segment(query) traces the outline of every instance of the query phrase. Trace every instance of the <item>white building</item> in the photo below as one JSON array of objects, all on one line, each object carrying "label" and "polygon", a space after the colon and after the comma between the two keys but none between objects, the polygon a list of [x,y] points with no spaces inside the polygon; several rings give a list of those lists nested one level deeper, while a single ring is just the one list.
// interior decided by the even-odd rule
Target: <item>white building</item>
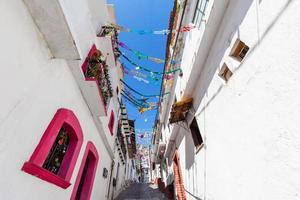
[{"label": "white building", "polygon": [[[54,1],[36,0],[27,0],[21,1],[14,0],[10,1],[0,1],[0,44],[1,77],[0,82],[1,97],[0,114],[0,162],[2,174],[0,181],[0,193],[1,199],[11,200],[20,199],[111,199],[113,192],[109,188],[112,183],[110,177],[114,177],[119,170],[120,181],[114,190],[120,190],[125,181],[126,173],[126,164],[115,148],[115,144],[120,142],[117,136],[117,131],[120,108],[119,79],[122,75],[120,65],[117,61],[114,49],[114,35],[110,36],[97,35],[103,25],[115,21],[113,7],[102,0],[79,0],[75,1],[65,0]],[[98,79],[87,74],[88,66],[93,66],[92,59],[98,59],[95,65],[101,65]],[[97,53],[97,48],[103,54],[105,61]]]},{"label": "white building", "polygon": [[[181,5],[172,17],[170,25],[173,29],[177,29],[187,24],[195,24],[197,28],[185,33],[169,35],[167,55],[170,60],[181,60],[182,76],[176,75],[173,84],[164,83],[163,92],[171,91],[171,95],[166,97],[161,105],[156,131],[152,158],[156,165],[154,173],[165,185],[167,193],[173,185],[177,199],[215,199],[230,200],[241,199],[245,200],[262,199],[287,199],[294,200],[299,199],[300,191],[300,186],[299,182],[300,174],[299,146],[300,138],[296,131],[300,128],[298,120],[300,113],[300,79],[298,63],[300,62],[300,19],[299,14],[300,2],[295,0],[283,0],[279,1],[263,0],[204,0],[177,2]],[[170,64],[166,63],[165,70],[170,69]]]}]

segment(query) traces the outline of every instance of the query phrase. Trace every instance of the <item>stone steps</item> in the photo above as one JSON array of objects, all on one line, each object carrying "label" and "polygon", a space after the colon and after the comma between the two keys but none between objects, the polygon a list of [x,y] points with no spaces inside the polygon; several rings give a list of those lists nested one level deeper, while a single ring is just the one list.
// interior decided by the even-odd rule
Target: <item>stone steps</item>
[{"label": "stone steps", "polygon": [[164,194],[160,192],[157,186],[152,184],[136,183],[134,183],[128,188],[120,193],[118,197],[114,200],[167,200],[167,199]]}]

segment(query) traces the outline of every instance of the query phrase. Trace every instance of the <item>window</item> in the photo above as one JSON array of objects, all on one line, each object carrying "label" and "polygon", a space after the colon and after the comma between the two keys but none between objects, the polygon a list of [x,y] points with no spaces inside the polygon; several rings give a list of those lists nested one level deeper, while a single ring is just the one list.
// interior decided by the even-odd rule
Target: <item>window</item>
[{"label": "window", "polygon": [[71,186],[69,182],[71,178],[74,167],[76,163],[77,159],[83,140],[83,136],[81,128],[78,120],[72,111],[67,109],[62,108],[57,111],[52,120],[45,131],[39,143],[28,161],[23,164],[22,170],[39,178],[54,184],[60,187],[65,188]]},{"label": "window", "polygon": [[198,0],[196,9],[194,15],[193,19],[193,23],[199,28],[201,25],[202,20],[203,22],[203,17],[205,16],[205,12],[208,2],[208,0]]},{"label": "window", "polygon": [[115,118],[114,120],[114,113],[112,109],[111,113],[108,125],[108,127],[110,131],[111,135],[113,135],[114,122]]},{"label": "window", "polygon": [[199,129],[198,124],[195,117],[194,118],[191,124],[190,125],[190,129],[194,143],[195,146],[197,151],[200,150],[203,144],[203,140]]},{"label": "window", "polygon": [[92,190],[98,162],[99,158],[97,151],[95,147],[92,142],[88,141],[85,152],[83,156],[82,162],[80,167],[79,170],[73,190],[71,197],[71,200],[83,200],[90,199],[90,197]]},{"label": "window", "polygon": [[105,113],[110,100],[110,99],[113,95],[113,92],[110,80],[108,66],[106,62],[106,59],[102,52],[96,48],[95,44],[93,44],[86,58],[81,67],[86,81],[94,81],[97,83],[100,96],[105,108]]},{"label": "window", "polygon": [[229,79],[233,74],[226,64],[224,63],[218,75],[225,81],[227,82]]},{"label": "window", "polygon": [[60,168],[65,155],[69,145],[70,139],[69,134],[66,128],[63,126],[60,130],[45,161],[43,165],[43,168],[57,175]]},{"label": "window", "polygon": [[236,59],[241,62],[244,58],[248,52],[249,51],[249,47],[243,42],[239,39],[237,39],[234,44],[230,54],[230,56]]}]

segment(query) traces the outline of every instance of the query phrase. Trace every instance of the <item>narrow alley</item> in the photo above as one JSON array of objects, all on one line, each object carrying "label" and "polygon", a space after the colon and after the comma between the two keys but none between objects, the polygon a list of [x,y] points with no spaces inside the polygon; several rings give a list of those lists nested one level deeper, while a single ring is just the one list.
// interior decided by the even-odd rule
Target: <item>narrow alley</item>
[{"label": "narrow alley", "polygon": [[167,199],[163,193],[159,191],[158,186],[153,184],[139,183],[135,183],[131,185],[126,189],[120,193],[116,199],[117,200],[134,200],[138,199],[145,200],[143,199],[152,200],[162,200]]},{"label": "narrow alley", "polygon": [[0,90],[1,94],[0,107],[0,200],[203,200],[300,200],[300,0],[53,0],[0,0]]}]

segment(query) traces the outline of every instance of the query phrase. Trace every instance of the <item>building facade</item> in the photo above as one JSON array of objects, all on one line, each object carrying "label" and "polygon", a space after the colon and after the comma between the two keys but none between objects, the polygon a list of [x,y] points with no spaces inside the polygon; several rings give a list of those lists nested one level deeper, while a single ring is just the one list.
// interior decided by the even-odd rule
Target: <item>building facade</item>
[{"label": "building facade", "polygon": [[287,0],[278,1],[262,0],[234,0],[222,1],[204,0],[188,1],[176,1],[170,20],[170,29],[179,29],[188,23],[197,27],[188,32],[173,33],[168,38],[166,57],[170,60],[165,64],[165,70],[172,68],[171,60],[180,60],[181,73],[177,73],[171,83],[164,79],[163,92],[171,92],[163,100],[160,107],[153,140],[152,159],[152,178],[158,178],[166,194],[177,199],[241,199],[245,200],[260,199],[298,199],[300,194],[299,180],[300,174],[300,164],[297,156],[300,152],[298,146],[300,139],[296,133],[299,128],[297,121],[299,114],[299,95],[300,81],[298,64],[300,56],[299,46],[300,22],[298,15],[300,5],[299,1]]},{"label": "building facade", "polygon": [[[0,195],[2,199],[111,199],[120,192],[128,180],[134,180],[135,168],[127,154],[128,150],[118,133],[118,123],[120,119],[122,103],[119,91],[121,87],[119,80],[123,74],[118,58],[118,52],[115,47],[118,33],[103,26],[115,21],[113,6],[102,0],[81,0],[75,1],[63,0],[50,2],[33,0],[14,1],[0,1],[1,44],[0,51],[1,71],[0,86],[2,93],[0,109],[0,161],[3,174],[0,183]],[[12,57],[7,54],[17,56]]]}]

